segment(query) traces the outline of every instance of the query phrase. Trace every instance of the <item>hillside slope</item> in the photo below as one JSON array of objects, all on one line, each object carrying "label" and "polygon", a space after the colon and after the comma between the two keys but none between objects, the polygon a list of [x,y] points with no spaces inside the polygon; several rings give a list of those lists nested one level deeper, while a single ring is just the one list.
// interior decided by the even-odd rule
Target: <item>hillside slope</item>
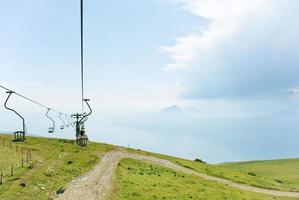
[{"label": "hillside slope", "polygon": [[[6,200],[15,199],[43,199],[47,200],[59,197],[64,200],[68,193],[73,199],[79,195],[70,194],[74,191],[78,193],[76,187],[81,186],[83,197],[87,190],[94,195],[90,199],[100,198],[99,191],[104,188],[113,189],[113,195],[109,199],[192,199],[288,199],[283,197],[286,193],[277,193],[283,195],[270,196],[276,193],[269,190],[262,194],[256,193],[252,185],[264,188],[270,188],[288,191],[289,188],[294,188],[295,182],[291,185],[278,184],[271,176],[254,176],[245,171],[237,169],[232,169],[228,166],[218,166],[147,152],[91,142],[87,147],[79,147],[71,140],[28,137],[25,143],[12,143],[10,135],[0,135],[0,173],[4,173],[3,183],[0,187],[0,199]],[[280,173],[286,178],[283,180],[292,180],[293,173]],[[232,187],[224,180],[229,180],[241,186]],[[116,179],[109,184],[109,179],[113,177],[114,173]],[[251,185],[247,190],[242,185]],[[219,181],[214,178],[208,177],[217,177],[223,179]],[[267,165],[275,171],[275,167]],[[110,165],[106,165],[109,160]],[[81,182],[76,182],[77,178]],[[71,188],[75,184],[76,188]],[[11,173],[13,166],[13,175]],[[290,195],[299,196],[299,194]]]},{"label": "hillside slope", "polygon": [[266,179],[275,181],[280,188],[292,191],[299,191],[299,159],[285,159],[281,160],[258,161],[243,162],[231,163],[225,163],[218,166],[243,173],[251,174],[257,177],[262,179]]},{"label": "hillside slope", "polygon": [[[90,143],[87,148],[82,148],[78,146],[71,140],[56,139],[29,137],[27,139],[24,143],[10,143],[11,135],[0,135],[0,153],[1,163],[6,163],[6,166],[4,165],[0,168],[4,174],[3,183],[0,187],[0,199],[6,200],[15,199],[29,200],[36,199],[47,199],[64,187],[68,182],[80,175],[92,169],[98,162],[102,154],[116,148],[114,146],[103,144]],[[27,149],[32,149],[31,154],[31,161],[29,161],[27,165]],[[11,177],[11,164],[14,163],[14,175]],[[23,156],[25,160],[24,167],[21,166],[21,157]],[[22,147],[24,148],[23,155],[21,151]],[[11,144],[13,148],[9,148]]]},{"label": "hillside slope", "polygon": [[221,200],[226,199],[259,200],[270,200],[274,199],[279,200],[287,199],[289,198],[275,197],[236,189],[216,182],[210,181],[170,169],[162,167],[158,165],[150,163],[138,161],[133,159],[123,159],[119,164],[116,173],[116,180],[113,195],[110,199],[119,200],[142,200],[165,199],[169,200],[176,199],[206,199]]},{"label": "hillside slope", "polygon": [[[257,187],[264,188],[279,190],[284,191],[296,191],[299,186],[298,178],[296,180],[297,174],[295,177],[294,174],[297,173],[298,175],[298,167],[295,166],[291,167],[295,170],[287,172],[287,166],[283,169],[280,168],[281,166],[279,162],[270,164],[264,167],[260,170],[266,170],[270,171],[269,176],[257,176],[249,171],[236,169],[238,168],[227,167],[227,165],[213,165],[206,163],[202,162],[198,162],[180,158],[148,152],[142,151],[138,151],[131,149],[127,149],[128,153],[129,152],[137,153],[143,155],[149,155],[168,160],[172,162],[193,170],[197,172],[233,181],[239,183]],[[278,182],[279,179],[274,179],[270,174],[275,170],[277,173],[277,177],[283,176],[284,173],[287,180],[293,180],[293,184],[288,184],[287,182],[283,183]]]}]

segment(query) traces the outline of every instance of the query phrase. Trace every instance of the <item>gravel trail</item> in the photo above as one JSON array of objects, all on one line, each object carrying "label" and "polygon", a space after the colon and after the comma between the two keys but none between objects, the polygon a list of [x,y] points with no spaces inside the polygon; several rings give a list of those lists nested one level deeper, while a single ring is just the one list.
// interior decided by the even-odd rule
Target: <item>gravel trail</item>
[{"label": "gravel trail", "polygon": [[114,171],[118,163],[122,156],[118,151],[112,151],[107,153],[101,158],[100,163],[96,165],[94,169],[72,181],[68,184],[64,193],[57,196],[57,200],[99,200],[106,199],[109,195],[112,188],[113,178]]},{"label": "gravel trail", "polygon": [[299,198],[299,192],[290,192],[259,188],[257,187],[245,185],[237,183],[224,179],[211,176],[204,174],[199,173],[171,162],[167,160],[157,158],[150,156],[146,156],[128,153],[123,152],[119,150],[115,150],[107,153],[103,156],[99,164],[92,170],[86,174],[70,182],[67,187],[66,191],[62,194],[58,196],[57,200],[104,200],[108,198],[111,191],[112,191],[114,170],[115,170],[119,161],[123,158],[130,158],[149,162],[184,173],[188,174],[202,178],[206,180],[213,181],[224,184],[231,187],[252,192],[274,196],[284,197]]}]

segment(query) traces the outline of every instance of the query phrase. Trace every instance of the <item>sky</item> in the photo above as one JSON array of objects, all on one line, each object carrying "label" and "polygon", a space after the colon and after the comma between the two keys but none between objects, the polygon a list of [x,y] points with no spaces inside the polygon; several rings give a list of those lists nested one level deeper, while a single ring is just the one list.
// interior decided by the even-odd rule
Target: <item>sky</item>
[{"label": "sky", "polygon": [[[299,157],[298,140],[299,95],[298,42],[299,26],[297,22],[299,1],[293,0],[152,0],[106,1],[86,0],[84,5],[85,75],[86,98],[90,98],[94,113],[87,123],[88,135],[92,140],[143,149],[192,159],[199,158],[214,163],[231,161]],[[1,84],[52,107],[67,113],[80,112],[80,30],[79,1],[38,0],[0,0],[0,60]],[[58,130],[52,136],[47,133],[49,122],[45,117],[45,110],[13,95],[10,103],[25,116],[29,133],[44,136],[73,138],[74,133],[72,129]],[[20,120],[4,108],[0,108],[1,131],[13,131],[20,126]],[[6,97],[5,91],[1,91],[0,102],[4,102]],[[58,123],[57,116],[52,113]]]}]

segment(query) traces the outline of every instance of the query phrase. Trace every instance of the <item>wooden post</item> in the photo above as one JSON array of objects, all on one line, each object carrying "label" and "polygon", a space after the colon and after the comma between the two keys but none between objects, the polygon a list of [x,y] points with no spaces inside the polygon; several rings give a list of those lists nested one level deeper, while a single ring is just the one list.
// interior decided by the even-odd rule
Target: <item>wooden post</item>
[{"label": "wooden post", "polygon": [[21,161],[22,167],[24,166],[24,161],[23,157]]},{"label": "wooden post", "polygon": [[0,176],[0,185],[3,184],[3,173],[1,171]]},{"label": "wooden post", "polygon": [[29,161],[29,157],[27,153],[26,160],[27,165]]},{"label": "wooden post", "polygon": [[23,156],[24,151],[23,146],[21,149],[22,154]]},{"label": "wooden post", "polygon": [[10,142],[10,150],[12,150],[12,142]]},{"label": "wooden post", "polygon": [[15,175],[14,174],[14,165],[12,163],[11,172],[11,176]]}]

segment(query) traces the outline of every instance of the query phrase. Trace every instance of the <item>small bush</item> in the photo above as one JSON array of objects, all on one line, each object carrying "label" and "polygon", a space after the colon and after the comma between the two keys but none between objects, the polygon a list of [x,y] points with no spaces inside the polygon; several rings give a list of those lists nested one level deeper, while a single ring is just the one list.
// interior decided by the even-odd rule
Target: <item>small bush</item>
[{"label": "small bush", "polygon": [[281,180],[275,179],[276,182],[282,184],[283,184],[283,181]]},{"label": "small bush", "polygon": [[253,172],[248,172],[247,174],[251,176],[258,176]]},{"label": "small bush", "polygon": [[203,163],[207,163],[202,160],[197,158],[193,161]]},{"label": "small bush", "polygon": [[73,164],[73,161],[71,160],[70,159],[67,163],[68,165]]}]

